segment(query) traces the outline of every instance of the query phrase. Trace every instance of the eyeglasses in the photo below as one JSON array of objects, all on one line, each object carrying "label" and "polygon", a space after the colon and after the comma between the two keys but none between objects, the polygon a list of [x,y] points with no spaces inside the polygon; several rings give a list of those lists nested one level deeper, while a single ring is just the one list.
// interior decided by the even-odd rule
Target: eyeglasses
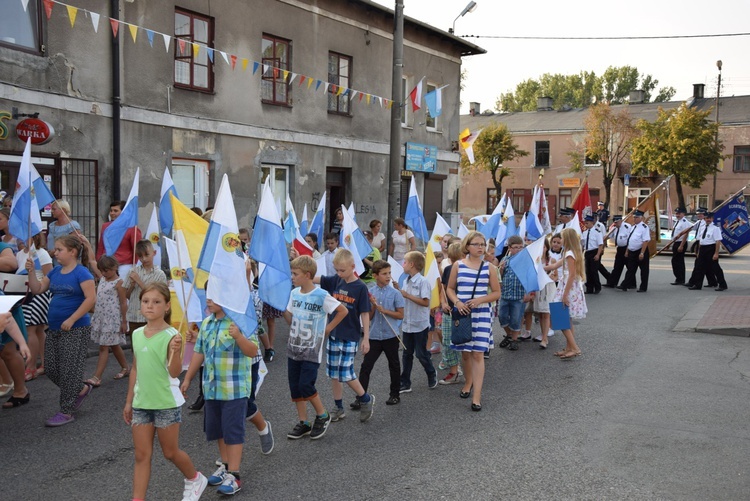
[{"label": "eyeglasses", "polygon": [[469,243],[468,245],[476,247],[485,247],[488,245],[485,243]]}]

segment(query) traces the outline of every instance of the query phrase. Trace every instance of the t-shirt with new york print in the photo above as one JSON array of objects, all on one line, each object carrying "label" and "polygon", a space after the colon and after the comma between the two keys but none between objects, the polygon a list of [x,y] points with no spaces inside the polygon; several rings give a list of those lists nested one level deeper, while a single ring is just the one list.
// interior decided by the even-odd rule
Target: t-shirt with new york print
[{"label": "t-shirt with new york print", "polygon": [[292,314],[292,320],[287,347],[288,357],[296,361],[304,361],[322,363],[322,351],[327,321],[327,314],[332,313],[337,309],[340,303],[324,290],[317,287],[308,293],[303,293],[300,288],[296,288],[292,292],[286,309]]}]

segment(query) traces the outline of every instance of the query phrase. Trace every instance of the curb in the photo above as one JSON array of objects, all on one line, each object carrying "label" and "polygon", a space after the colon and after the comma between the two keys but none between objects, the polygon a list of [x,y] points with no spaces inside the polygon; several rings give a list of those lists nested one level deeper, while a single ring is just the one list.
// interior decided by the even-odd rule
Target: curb
[{"label": "curb", "polygon": [[742,337],[750,337],[750,325],[732,325],[698,326],[702,319],[708,312],[719,297],[705,298],[701,300],[683,316],[672,330],[674,332],[695,332],[720,335],[724,335]]}]

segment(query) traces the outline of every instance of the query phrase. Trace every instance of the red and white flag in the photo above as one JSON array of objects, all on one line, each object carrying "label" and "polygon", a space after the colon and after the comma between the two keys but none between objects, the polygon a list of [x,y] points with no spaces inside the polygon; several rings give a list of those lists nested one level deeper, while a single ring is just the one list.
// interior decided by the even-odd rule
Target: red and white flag
[{"label": "red and white flag", "polygon": [[412,110],[415,111],[421,109],[422,99],[422,91],[423,77],[418,83],[413,90],[409,94],[412,105]]}]

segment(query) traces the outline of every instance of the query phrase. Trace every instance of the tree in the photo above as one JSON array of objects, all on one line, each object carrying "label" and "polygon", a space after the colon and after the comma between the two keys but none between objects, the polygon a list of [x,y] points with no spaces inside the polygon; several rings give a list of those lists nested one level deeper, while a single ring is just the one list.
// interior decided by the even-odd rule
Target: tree
[{"label": "tree", "polygon": [[504,178],[511,175],[510,168],[503,166],[504,162],[530,155],[527,151],[520,149],[514,141],[511,133],[505,124],[496,124],[487,125],[482,131],[473,144],[473,149],[475,160],[475,164],[469,164],[467,156],[462,156],[460,164],[463,173],[469,175],[487,171],[491,173],[494,186],[499,196],[502,192],[502,183]]},{"label": "tree", "polygon": [[[496,110],[509,112],[536,111],[537,97],[552,97],[555,109],[559,109],[566,105],[576,108],[585,108],[593,103],[602,101],[612,104],[621,104],[627,102],[631,91],[639,89],[644,91],[645,102],[650,102],[659,82],[650,75],[640,75],[636,67],[627,66],[617,67],[610,66],[600,77],[592,71],[582,71],[577,74],[569,75],[545,73],[537,79],[528,79],[518,84],[514,92],[502,93],[496,103]],[[659,89],[653,102],[669,101],[676,92],[673,87],[664,87]]]},{"label": "tree", "polygon": [[575,150],[568,153],[572,160],[572,172],[583,170],[584,158],[599,162],[602,170],[602,177],[606,195],[604,201],[605,207],[609,209],[609,204],[612,184],[617,174],[618,165],[627,158],[630,151],[632,141],[637,136],[637,130],[627,108],[623,109],[618,112],[613,110],[609,104],[599,103],[590,107],[584,122],[586,133],[583,151]]},{"label": "tree", "polygon": [[699,188],[709,174],[716,172],[718,162],[725,157],[722,155],[723,145],[717,138],[719,124],[707,119],[712,110],[700,111],[682,104],[677,109],[665,110],[659,107],[657,119],[652,123],[641,119],[636,126],[641,135],[633,140],[631,158],[633,166],[632,171],[635,174],[651,171],[655,171],[664,176],[674,175],[679,202],[680,206],[686,207],[682,186],[682,182],[693,188]]}]

